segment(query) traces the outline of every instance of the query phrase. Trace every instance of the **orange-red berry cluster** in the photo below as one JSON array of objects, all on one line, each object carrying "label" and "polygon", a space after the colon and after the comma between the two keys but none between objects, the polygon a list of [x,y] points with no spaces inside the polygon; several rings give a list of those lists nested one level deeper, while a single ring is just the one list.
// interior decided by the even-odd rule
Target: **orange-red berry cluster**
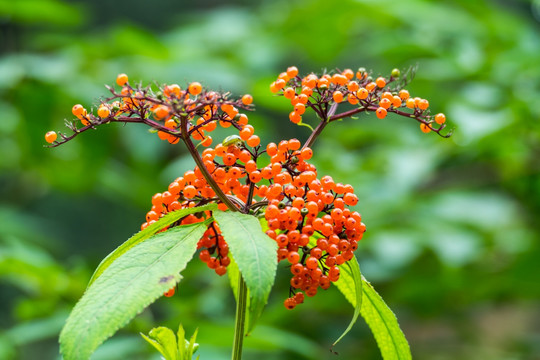
[{"label": "orange-red berry cluster", "polygon": [[[272,157],[272,165],[286,169],[276,174],[273,179],[274,183],[267,194],[268,204],[264,213],[269,229],[266,233],[278,243],[278,261],[287,260],[291,265],[290,270],[292,274],[290,292],[292,296],[285,300],[284,305],[290,309],[303,302],[304,296],[300,291],[311,297],[315,295],[319,288],[328,289],[331,283],[337,281],[340,275],[339,265],[352,259],[358,243],[366,229],[359,213],[347,208],[357,204],[358,200],[351,185],[336,183],[329,175],[318,179],[315,167],[310,164],[297,162],[294,140],[281,142],[277,147],[270,145],[267,151]],[[301,151],[308,151],[311,158],[311,151],[307,148]]]},{"label": "orange-red berry cluster", "polygon": [[[423,132],[429,132],[435,129],[430,125],[434,122],[442,126],[446,119],[444,114],[440,113],[431,117],[427,111],[429,104],[428,100],[417,97],[412,98],[407,90],[401,89],[395,80],[400,77],[400,71],[395,68],[389,78],[382,77],[372,78],[365,69],[361,68],[355,72],[349,69],[319,76],[312,73],[304,77],[298,76],[298,69],[293,66],[282,72],[270,86],[270,90],[274,93],[281,95],[290,100],[293,110],[289,115],[290,121],[297,124],[302,122],[302,117],[307,108],[311,108],[321,116],[321,112],[325,105],[345,103],[361,108],[362,110],[374,112],[379,119],[384,119],[390,111],[400,115],[412,116],[417,119]],[[408,108],[410,112],[405,112]]]},{"label": "orange-red berry cluster", "polygon": [[[301,143],[296,139],[268,144],[264,150],[258,144],[252,145],[248,142],[254,132],[251,127],[249,132],[233,138],[232,144],[229,138],[214,148],[206,148],[202,154],[204,165],[224,193],[235,198],[240,209],[248,210],[255,215],[263,211],[268,224],[267,234],[278,243],[278,260],[289,259],[293,276],[291,283],[291,294],[297,294],[285,301],[288,309],[301,302],[302,291],[308,296],[316,295],[318,287],[326,289],[339,278],[339,266],[352,258],[365,229],[359,214],[346,208],[357,204],[358,200],[351,186],[335,183],[329,175],[318,179],[315,166],[306,162],[314,155],[310,148],[301,148]],[[156,194],[152,199],[152,208],[147,214],[143,229],[170,211],[216,202],[221,210],[227,207],[221,203],[197,166],[193,171],[188,171],[171,183],[165,192]],[[230,262],[227,246],[216,223],[212,223],[198,243],[200,259],[219,275],[224,275]],[[204,221],[203,216],[188,215],[178,223],[183,224]],[[265,166],[259,166],[259,158],[265,151],[270,160]]]},{"label": "orange-red berry cluster", "polygon": [[[129,86],[127,74],[119,74],[117,84],[122,87],[119,93],[109,87],[113,96],[101,102],[95,115],[77,103],[71,110],[84,127],[73,127],[74,135],[67,137],[63,133],[61,142],[56,142],[57,133],[48,132],[45,139],[54,146],[67,141],[86,129],[113,121],[143,123],[153,128],[161,139],[176,143],[182,138],[192,153],[198,153],[191,140],[198,140],[206,148],[201,155],[194,156],[203,168],[195,167],[170,183],[167,190],[152,197],[152,206],[141,228],[145,228],[169,212],[216,202],[220,211],[234,205],[240,211],[266,219],[268,227],[266,234],[278,244],[277,256],[279,261],[287,260],[291,265],[290,296],[283,302],[289,310],[304,301],[304,296],[314,296],[319,288],[326,289],[340,277],[340,265],[352,259],[365,230],[360,214],[348,208],[357,204],[358,200],[351,185],[337,183],[329,176],[318,177],[316,167],[308,162],[313,155],[312,150],[296,139],[269,144],[264,148],[245,114],[240,113],[239,109],[249,109],[253,99],[249,94],[235,101],[228,100],[228,94],[205,90],[200,83],[192,82],[184,91],[176,84],[163,86],[156,89]],[[340,103],[346,97],[349,103],[368,107],[370,111],[376,100],[382,109],[389,100],[393,102],[387,109],[398,108],[397,98],[402,99],[404,90],[390,99],[386,80],[381,78],[374,82],[361,70],[355,74],[349,70],[319,77],[312,74],[300,79],[296,67],[291,67],[272,84],[271,89],[290,99],[294,109],[290,117],[293,122],[298,122],[308,106],[319,112],[331,102]],[[212,222],[198,242],[199,258],[219,275],[224,275],[231,260],[228,255],[229,249],[216,222]],[[239,132],[211,148],[212,139],[208,134],[219,125],[225,128],[233,127]],[[206,211],[184,217],[168,227],[201,222],[210,217],[212,212]],[[422,99],[415,99],[415,107],[423,111],[428,107]],[[439,114],[434,119],[440,123],[444,122],[444,115]],[[170,296],[174,295],[174,287],[163,295]],[[221,200],[233,202],[227,205]]]}]

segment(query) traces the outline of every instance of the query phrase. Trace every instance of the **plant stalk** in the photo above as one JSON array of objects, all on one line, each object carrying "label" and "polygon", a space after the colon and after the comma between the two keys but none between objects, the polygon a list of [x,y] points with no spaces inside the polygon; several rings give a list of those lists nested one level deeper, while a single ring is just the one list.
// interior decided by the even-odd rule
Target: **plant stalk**
[{"label": "plant stalk", "polygon": [[303,149],[307,147],[311,147],[317,138],[322,132],[325,127],[330,121],[331,117],[334,116],[335,112],[337,109],[338,104],[334,103],[321,119],[321,121],[309,137],[307,141],[304,144],[302,148]]},{"label": "plant stalk", "polygon": [[212,177],[205,165],[199,153],[195,147],[188,133],[187,126],[187,120],[182,118],[181,123],[181,136],[188,150],[195,161],[200,170],[208,184],[209,184],[216,194],[217,197],[232,211],[238,211],[238,207],[227,197]]},{"label": "plant stalk", "polygon": [[243,344],[245,333],[245,326],[247,306],[247,288],[245,282],[240,272],[238,279],[238,295],[236,311],[235,328],[234,338],[233,345],[232,360],[241,360],[242,356]]}]

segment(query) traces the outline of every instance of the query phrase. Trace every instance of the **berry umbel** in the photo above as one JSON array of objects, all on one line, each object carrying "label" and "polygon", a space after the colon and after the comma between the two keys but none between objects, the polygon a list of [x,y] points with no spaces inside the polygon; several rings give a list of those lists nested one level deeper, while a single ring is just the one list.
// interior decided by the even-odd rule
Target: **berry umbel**
[{"label": "berry umbel", "polygon": [[[182,142],[195,160],[196,166],[171,182],[166,191],[154,194],[142,230],[172,211],[215,203],[222,210],[237,211],[255,216],[264,221],[268,229],[265,233],[277,243],[277,261],[286,261],[291,274],[289,293],[283,305],[289,310],[304,302],[305,296],[312,297],[321,289],[327,289],[340,278],[340,266],[352,259],[366,228],[359,212],[353,209],[359,201],[351,185],[338,182],[328,175],[320,176],[315,166],[309,162],[313,155],[312,146],[327,124],[364,112],[374,113],[378,119],[384,119],[391,113],[418,121],[422,132],[434,132],[443,137],[451,136],[441,132],[446,126],[446,116],[441,113],[431,116],[428,100],[411,96],[405,88],[411,73],[402,77],[399,70],[394,69],[388,77],[380,76],[374,79],[365,69],[333,71],[319,75],[312,73],[301,77],[297,67],[291,66],[270,85],[271,92],[289,100],[292,107],[289,120],[300,125],[306,112],[313,111],[321,121],[305,142],[291,139],[263,145],[244,110],[253,110],[253,97],[248,94],[236,98],[227,93],[206,89],[198,82],[192,82],[184,88],[175,83],[156,87],[131,86],[127,74],[119,74],[116,81],[119,88],[107,87],[112,95],[97,104],[95,114],[76,103],[71,110],[77,120],[67,123],[72,135],[49,131],[44,139],[54,147],[69,141],[85,131],[110,123],[139,123],[150,127],[160,139],[173,144]],[[220,277],[225,274],[230,263],[229,248],[216,221],[211,221],[197,244],[200,259]],[[163,229],[205,221],[213,215],[209,211],[189,215]],[[219,125],[233,133],[216,144],[210,135]],[[172,296],[175,291],[174,286],[163,295]],[[199,153],[198,144],[206,149]]]}]

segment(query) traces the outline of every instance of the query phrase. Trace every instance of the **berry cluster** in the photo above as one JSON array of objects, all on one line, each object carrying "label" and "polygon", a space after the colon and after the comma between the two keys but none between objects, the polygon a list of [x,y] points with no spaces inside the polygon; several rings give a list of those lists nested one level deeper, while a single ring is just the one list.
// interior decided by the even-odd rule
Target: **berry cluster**
[{"label": "berry cluster", "polygon": [[[420,124],[421,131],[425,133],[434,131],[440,134],[446,119],[444,114],[440,113],[434,116],[430,115],[428,110],[429,104],[428,100],[417,97],[412,98],[407,90],[403,89],[406,79],[400,82],[396,81],[402,76],[398,69],[394,69],[388,78],[378,77],[374,80],[363,67],[354,72],[350,69],[324,74],[320,77],[312,73],[304,77],[298,76],[298,69],[293,66],[288,68],[286,72],[282,72],[270,86],[271,91],[290,100],[293,110],[289,115],[290,121],[296,124],[302,123],[302,117],[307,108],[312,108],[320,118],[324,118],[328,115],[328,121],[336,120],[362,111],[375,112],[378,119],[384,119],[389,112],[408,117],[415,118]],[[346,103],[355,107],[355,109],[339,115],[331,114],[327,114],[328,105]]]},{"label": "berry cluster", "polygon": [[[314,154],[310,148],[301,148],[300,140],[294,139],[268,144],[265,150],[258,144],[252,146],[248,141],[253,135],[253,128],[246,125],[239,136],[231,136],[214,148],[206,148],[202,154],[204,165],[224,193],[233,199],[238,208],[267,219],[268,226],[267,235],[278,243],[278,261],[286,259],[290,262],[292,275],[290,293],[296,295],[287,299],[284,306],[292,309],[303,295],[297,293],[302,290],[308,296],[314,296],[319,288],[327,289],[331,283],[339,279],[339,266],[352,258],[365,229],[359,214],[346,208],[359,202],[351,186],[335,183],[329,175],[318,179],[315,166],[307,162]],[[142,230],[170,211],[216,202],[222,210],[226,209],[204,178],[200,169],[196,167],[173,181],[165,192],[156,194],[152,197],[152,209],[146,214],[146,222],[141,226]],[[218,224],[213,222],[198,243],[199,258],[219,275],[225,274],[230,261],[228,254],[228,246],[221,235]],[[173,225],[186,224],[203,221],[203,216],[190,215]],[[257,162],[264,152],[270,159],[269,164],[259,167]]]},{"label": "berry cluster", "polygon": [[[241,131],[248,122],[247,115],[239,113],[239,109],[250,109],[253,99],[251,95],[247,94],[236,100],[229,99],[229,94],[204,90],[199,82],[190,83],[184,91],[178,84],[163,85],[154,90],[150,87],[133,87],[129,84],[127,74],[119,74],[115,82],[121,87],[120,92],[111,87],[107,87],[113,96],[103,100],[98,106],[96,112],[89,111],[80,104],[73,105],[72,113],[80,121],[80,125],[76,122],[67,124],[74,133],[69,137],[61,133],[57,134],[53,131],[46,133],[45,140],[55,146],[72,139],[77,134],[100,125],[112,122],[137,122],[144,123],[155,129],[159,138],[174,144],[178,143],[183,136],[190,137],[206,147],[211,145],[213,140],[209,133],[216,129],[218,124],[225,128],[232,126]],[[256,136],[248,140],[252,143],[259,141]],[[58,135],[62,136],[61,141],[57,142]]]},{"label": "berry cluster", "polygon": [[278,262],[287,259],[291,266],[290,270],[293,276],[290,281],[290,296],[283,304],[290,310],[303,301],[304,297],[300,290],[310,297],[316,295],[318,288],[328,289],[331,283],[337,281],[340,275],[339,266],[353,258],[353,253],[358,247],[357,242],[362,238],[365,228],[360,214],[346,207],[356,205],[358,201],[352,186],[334,182],[330,176],[324,176],[318,180],[315,166],[298,159],[310,158],[312,153],[309,147],[297,152],[298,146],[295,139],[288,141],[281,141],[279,145],[269,144],[267,151],[271,158],[272,168],[277,167],[285,170],[279,172],[272,178],[273,184],[268,190],[266,197],[269,201],[264,214],[269,228],[266,233],[278,243]]},{"label": "berry cluster", "polygon": [[[306,109],[310,108],[320,117],[320,123],[303,145],[298,139],[285,140],[262,147],[252,125],[248,124],[248,117],[238,109],[251,110],[253,98],[248,94],[238,99],[229,99],[229,94],[206,90],[197,82],[192,82],[184,90],[177,84],[159,86],[155,88],[130,85],[126,74],[119,74],[116,81],[120,91],[108,86],[112,96],[101,101],[94,113],[77,104],[71,110],[78,120],[67,125],[74,133],[69,136],[51,131],[45,135],[45,140],[53,146],[65,143],[84,131],[110,122],[141,123],[150,127],[162,139],[174,144],[183,141],[197,165],[170,183],[167,190],[152,197],[152,206],[141,228],[145,228],[169,212],[215,202],[220,210],[230,209],[265,219],[268,227],[266,234],[278,244],[277,261],[289,261],[291,274],[289,296],[283,304],[290,310],[304,301],[305,296],[315,296],[319,288],[326,289],[340,277],[340,266],[352,259],[365,230],[361,214],[348,208],[357,205],[358,199],[351,185],[337,183],[329,176],[318,177],[316,167],[308,162],[314,154],[310,147],[328,123],[365,111],[375,113],[381,120],[390,112],[417,120],[423,132],[433,131],[442,136],[441,131],[446,126],[444,114],[430,115],[428,100],[412,97],[404,87],[408,81],[406,76],[398,82],[401,73],[394,69],[389,78],[379,77],[374,80],[364,69],[337,71],[319,76],[312,74],[300,78],[297,67],[291,66],[270,85],[270,91],[288,98],[295,109],[288,115],[291,122],[299,124]],[[230,262],[228,246],[216,222],[212,222],[198,242],[199,258],[219,275],[224,275]],[[232,127],[238,131],[213,147],[210,133],[219,125],[225,128]],[[212,216],[210,210],[184,217],[168,227],[201,222]],[[352,109],[336,114],[339,104],[348,104]],[[205,148],[201,155],[192,141],[198,141]],[[171,297],[175,291],[173,287],[163,295]]]}]

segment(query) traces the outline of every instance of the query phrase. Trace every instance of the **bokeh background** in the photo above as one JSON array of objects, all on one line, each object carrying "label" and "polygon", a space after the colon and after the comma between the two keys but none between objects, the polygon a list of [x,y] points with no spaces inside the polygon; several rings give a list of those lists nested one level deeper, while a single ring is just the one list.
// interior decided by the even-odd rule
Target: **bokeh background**
[{"label": "bokeh background", "polygon": [[[0,0],[0,359],[59,359],[57,338],[64,321],[100,260],[139,228],[150,205],[150,197],[194,164],[180,146],[170,146],[138,126],[104,126],[56,149],[44,148],[43,134],[50,129],[61,130],[73,104],[81,103],[88,107],[106,93],[103,84],[113,83],[117,73],[127,72],[134,81],[167,83],[201,81],[205,86],[254,95],[258,111],[249,116],[265,143],[291,137],[305,140],[309,132],[288,122],[289,103],[270,94],[268,86],[278,73],[294,64],[304,73],[326,69],[364,66],[377,74],[388,74],[391,69],[418,65],[417,76],[409,88],[413,95],[428,98],[435,112],[445,112],[456,134],[450,139],[420,133],[417,123],[391,116],[382,121],[365,115],[331,125],[316,144],[314,161],[322,174],[332,174],[335,180],[353,184],[361,200],[357,206],[369,229],[357,254],[363,272],[396,313],[416,359],[540,359],[540,21],[540,1],[315,0],[217,1]],[[292,312],[283,308],[288,272],[282,268],[259,326],[246,342],[245,359],[380,359],[377,346],[362,319],[337,347],[338,357],[327,350],[349,321],[353,310],[335,288],[319,294]],[[233,331],[234,301],[227,282],[196,261],[189,265],[177,296],[157,301],[99,349],[93,359],[159,359],[137,333],[158,325],[177,327],[181,322],[190,335],[198,326],[201,359],[229,359]]]}]

